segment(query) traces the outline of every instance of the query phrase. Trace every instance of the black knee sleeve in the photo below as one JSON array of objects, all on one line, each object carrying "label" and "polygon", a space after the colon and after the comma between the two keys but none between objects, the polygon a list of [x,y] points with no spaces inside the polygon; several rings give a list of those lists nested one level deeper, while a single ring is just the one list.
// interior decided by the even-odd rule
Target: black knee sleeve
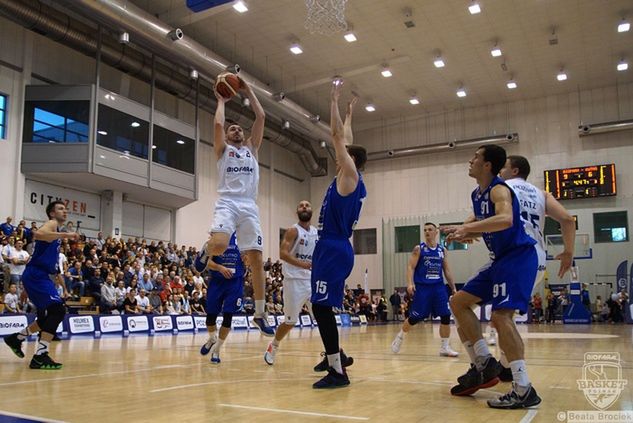
[{"label": "black knee sleeve", "polygon": [[216,325],[217,318],[217,314],[207,314],[206,319],[206,325],[208,326],[212,326]]},{"label": "black knee sleeve", "polygon": [[418,323],[423,320],[423,319],[418,316],[416,317],[410,315],[408,318],[408,321],[411,326],[413,326],[417,324]]},{"label": "black knee sleeve", "polygon": [[[65,314],[65,309],[62,303],[55,303],[46,308],[46,316],[43,320],[43,322],[38,321],[38,325],[39,325],[42,331],[51,334],[55,335],[58,325],[63,321]],[[38,320],[39,318],[39,311],[38,313]]]},{"label": "black knee sleeve", "polygon": [[232,313],[225,313],[224,312],[223,317],[222,327],[229,328],[230,330],[231,326],[233,315]]},{"label": "black knee sleeve", "polygon": [[329,355],[338,353],[340,349],[338,335],[338,330],[334,313],[331,306],[326,306],[313,303],[312,308],[314,316],[317,321],[320,334],[327,354]]},{"label": "black knee sleeve", "polygon": [[450,315],[445,315],[447,316],[440,316],[440,320],[441,324],[448,325],[450,324]]}]

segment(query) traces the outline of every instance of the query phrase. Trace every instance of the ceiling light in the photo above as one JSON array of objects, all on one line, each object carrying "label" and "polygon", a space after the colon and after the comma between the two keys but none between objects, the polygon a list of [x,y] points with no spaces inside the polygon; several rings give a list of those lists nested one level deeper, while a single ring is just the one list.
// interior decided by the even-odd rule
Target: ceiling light
[{"label": "ceiling light", "polygon": [[496,46],[492,48],[490,52],[493,57],[498,57],[502,56],[502,52],[500,48]]},{"label": "ceiling light", "polygon": [[473,1],[471,5],[468,8],[470,13],[474,15],[475,14],[477,14],[481,12],[481,9],[478,3],[474,1]]},{"label": "ceiling light", "polygon": [[240,13],[244,13],[249,10],[248,9],[247,4],[242,0],[236,0],[232,7],[238,12]]},{"label": "ceiling light", "polygon": [[185,141],[180,139],[176,141],[178,143],[176,144],[184,145],[185,143]]},{"label": "ceiling light", "polygon": [[290,50],[293,54],[298,55],[303,53],[303,51],[299,45],[298,43],[295,43],[291,45]]},{"label": "ceiling light", "polygon": [[381,75],[386,78],[392,77],[393,75],[389,68],[386,68],[386,67],[381,71]]},{"label": "ceiling light", "polygon": [[627,21],[623,20],[618,26],[618,33],[627,32],[630,30],[630,23]]},{"label": "ceiling light", "polygon": [[409,103],[412,105],[416,105],[420,104],[420,101],[418,97],[414,96],[413,96],[409,99]]},{"label": "ceiling light", "polygon": [[567,80],[567,75],[562,69],[557,75],[557,80],[559,81],[563,81]]},{"label": "ceiling light", "polygon": [[508,80],[507,87],[509,89],[513,89],[517,88],[517,84],[514,80],[510,80],[509,82]]},{"label": "ceiling light", "polygon": [[99,130],[98,133],[99,134],[105,136],[109,134],[107,132],[103,130]]},{"label": "ceiling light", "polygon": [[353,32],[349,32],[344,35],[344,39],[348,42],[354,42],[358,40]]},{"label": "ceiling light", "polygon": [[156,149],[158,147],[156,145],[152,145],[152,149]]},{"label": "ceiling light", "polygon": [[617,68],[617,70],[620,71],[624,71],[628,69],[628,63],[623,59],[618,63]]},{"label": "ceiling light", "polygon": [[442,58],[438,56],[434,62],[434,66],[437,68],[441,68],[445,66],[445,64]]},{"label": "ceiling light", "polygon": [[465,89],[461,88],[456,92],[456,95],[461,98],[467,96]]},{"label": "ceiling light", "polygon": [[281,125],[282,129],[286,130],[290,129],[291,124],[290,123],[288,120],[282,120],[282,124]]},{"label": "ceiling light", "polygon": [[365,110],[368,112],[374,112],[376,110],[374,105],[372,104],[368,104],[365,106]]},{"label": "ceiling light", "polygon": [[140,127],[140,123],[135,121],[131,123],[131,127],[135,128]]}]

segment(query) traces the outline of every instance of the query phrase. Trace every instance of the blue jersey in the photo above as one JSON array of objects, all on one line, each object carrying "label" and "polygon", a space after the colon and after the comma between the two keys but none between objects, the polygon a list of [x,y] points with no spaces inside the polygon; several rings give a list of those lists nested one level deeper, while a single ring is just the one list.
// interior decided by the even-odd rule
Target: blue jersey
[{"label": "blue jersey", "polygon": [[50,242],[40,240],[36,240],[32,256],[30,262],[26,265],[35,267],[50,274],[56,274],[60,272],[59,265],[59,254],[61,242],[60,238]]},{"label": "blue jersey", "polygon": [[443,247],[438,244],[434,249],[428,246],[424,243],[420,243],[420,254],[417,265],[416,265],[413,277],[414,282],[418,284],[434,284],[439,282],[443,282],[443,262],[445,253]]},{"label": "blue jersey", "polygon": [[513,190],[500,178],[495,176],[490,185],[481,193],[479,187],[474,190],[471,195],[475,217],[479,221],[490,217],[495,216],[495,207],[490,198],[490,193],[493,188],[498,185],[503,185],[509,190],[512,198],[512,213],[513,221],[512,226],[504,230],[496,232],[487,232],[483,233],[483,238],[493,260],[498,259],[514,249],[524,246],[534,245],[536,242],[526,234],[523,221],[520,216],[520,206],[517,198]]},{"label": "blue jersey", "polygon": [[[229,280],[234,280],[243,278],[245,271],[243,261],[242,261],[240,252],[236,243],[236,236],[235,232],[231,237],[227,250],[220,256],[214,256],[213,261],[218,264],[223,266],[233,271],[233,278]],[[227,280],[220,272],[214,271],[210,271],[211,278],[216,281],[225,281]]]},{"label": "blue jersey", "polygon": [[319,238],[340,239],[348,239],[352,236],[353,230],[359,218],[363,202],[365,200],[367,193],[362,177],[359,172],[359,179],[356,189],[350,194],[344,197],[339,194],[336,187],[336,177],[328,188],[320,211],[318,228]]}]

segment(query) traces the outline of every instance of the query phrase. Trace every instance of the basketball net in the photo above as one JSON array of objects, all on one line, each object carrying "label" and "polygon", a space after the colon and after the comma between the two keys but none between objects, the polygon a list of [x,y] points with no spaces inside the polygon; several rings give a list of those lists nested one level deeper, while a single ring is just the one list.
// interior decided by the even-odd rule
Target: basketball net
[{"label": "basketball net", "polygon": [[305,28],[312,34],[318,33],[324,35],[328,35],[347,30],[347,23],[345,19],[345,5],[348,0],[306,0],[307,16],[305,23]]}]

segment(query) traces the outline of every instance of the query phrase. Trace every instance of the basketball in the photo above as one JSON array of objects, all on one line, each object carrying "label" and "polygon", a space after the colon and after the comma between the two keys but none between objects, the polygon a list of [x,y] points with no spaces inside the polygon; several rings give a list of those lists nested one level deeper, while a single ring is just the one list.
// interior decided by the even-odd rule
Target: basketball
[{"label": "basketball", "polygon": [[221,74],[217,76],[215,86],[216,91],[224,98],[229,99],[236,95],[238,90],[240,87],[240,79],[236,75],[232,73],[227,72]]}]

